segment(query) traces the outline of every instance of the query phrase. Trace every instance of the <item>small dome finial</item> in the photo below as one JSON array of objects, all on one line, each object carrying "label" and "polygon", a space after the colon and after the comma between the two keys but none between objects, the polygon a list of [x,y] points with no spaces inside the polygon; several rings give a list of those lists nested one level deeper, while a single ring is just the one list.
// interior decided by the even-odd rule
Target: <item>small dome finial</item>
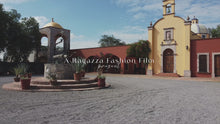
[{"label": "small dome finial", "polygon": [[188,17],[187,15],[187,21],[191,20],[190,19],[189,15]]},{"label": "small dome finial", "polygon": [[54,18],[52,18],[52,22],[54,22]]}]

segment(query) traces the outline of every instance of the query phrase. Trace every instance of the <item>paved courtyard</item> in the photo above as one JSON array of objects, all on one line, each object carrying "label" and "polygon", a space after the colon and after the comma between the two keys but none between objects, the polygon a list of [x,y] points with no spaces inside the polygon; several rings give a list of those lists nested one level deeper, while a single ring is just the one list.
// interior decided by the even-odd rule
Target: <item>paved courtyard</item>
[{"label": "paved courtyard", "polygon": [[[141,78],[118,76],[108,76],[106,81],[112,85],[112,87],[108,89],[85,91],[61,92],[29,92],[7,91],[0,88],[0,124],[48,124],[46,123],[55,124],[220,124],[220,83],[214,82],[182,81],[184,80],[157,79]],[[12,82],[12,77],[0,77],[0,86],[5,83]]]}]

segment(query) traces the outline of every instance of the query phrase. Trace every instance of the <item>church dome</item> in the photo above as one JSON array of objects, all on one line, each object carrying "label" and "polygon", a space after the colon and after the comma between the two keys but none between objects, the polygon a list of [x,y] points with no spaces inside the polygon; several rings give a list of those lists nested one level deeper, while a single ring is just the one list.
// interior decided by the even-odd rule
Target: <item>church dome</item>
[{"label": "church dome", "polygon": [[194,15],[194,18],[191,20],[198,20]]},{"label": "church dome", "polygon": [[207,27],[201,24],[192,24],[191,27],[191,31],[195,32],[193,33],[202,34],[208,34],[209,32],[207,28],[205,28]]},{"label": "church dome", "polygon": [[63,29],[63,27],[59,24],[55,22],[54,21],[52,18],[52,22],[49,23],[44,26],[43,28],[48,27],[60,28]]},{"label": "church dome", "polygon": [[209,32],[205,25],[199,24],[199,20],[194,16],[194,18],[192,20],[191,31],[197,34],[209,34]]}]

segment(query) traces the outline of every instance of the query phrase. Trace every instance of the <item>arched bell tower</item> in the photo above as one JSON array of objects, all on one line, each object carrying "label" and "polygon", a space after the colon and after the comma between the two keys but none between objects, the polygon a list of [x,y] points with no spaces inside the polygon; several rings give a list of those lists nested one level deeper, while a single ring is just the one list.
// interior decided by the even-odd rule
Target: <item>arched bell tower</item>
[{"label": "arched bell tower", "polygon": [[[52,21],[39,30],[42,35],[43,38],[44,36],[48,38],[48,54],[47,52],[48,63],[50,63],[54,61],[53,56],[57,54],[56,51],[56,46],[57,44],[62,43],[63,47],[62,54],[67,54],[70,49],[70,30],[65,29],[60,25],[58,23],[54,22],[54,19],[52,19]],[[58,43],[56,43],[56,40],[61,37],[63,39]]]},{"label": "arched bell tower", "polygon": [[175,0],[163,0],[163,16],[171,15],[175,15]]}]

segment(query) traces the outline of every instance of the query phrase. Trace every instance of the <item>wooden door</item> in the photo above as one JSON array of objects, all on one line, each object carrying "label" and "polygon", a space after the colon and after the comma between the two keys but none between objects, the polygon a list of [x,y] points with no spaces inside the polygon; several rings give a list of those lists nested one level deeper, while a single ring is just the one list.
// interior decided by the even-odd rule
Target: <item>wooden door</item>
[{"label": "wooden door", "polygon": [[215,76],[220,76],[220,55],[215,55]]},{"label": "wooden door", "polygon": [[168,49],[164,51],[163,58],[163,72],[166,73],[173,73],[174,67],[174,55],[172,50],[170,49]]}]

